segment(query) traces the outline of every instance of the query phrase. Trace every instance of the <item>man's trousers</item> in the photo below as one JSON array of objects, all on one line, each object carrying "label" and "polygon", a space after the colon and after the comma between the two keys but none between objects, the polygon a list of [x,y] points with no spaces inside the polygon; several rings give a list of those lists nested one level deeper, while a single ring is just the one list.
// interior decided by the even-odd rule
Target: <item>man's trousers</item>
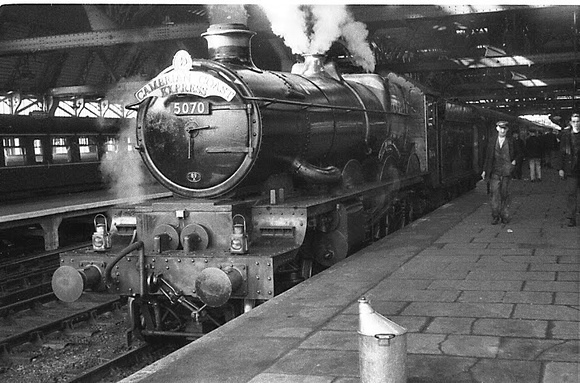
[{"label": "man's trousers", "polygon": [[580,192],[580,180],[576,177],[566,177],[565,182],[566,183],[565,187],[567,198],[567,218],[572,219],[576,219],[576,215],[578,212],[578,200]]},{"label": "man's trousers", "polygon": [[491,203],[492,217],[495,218],[510,219],[509,212],[510,200],[509,187],[511,176],[500,176],[496,174],[491,175],[490,183]]}]

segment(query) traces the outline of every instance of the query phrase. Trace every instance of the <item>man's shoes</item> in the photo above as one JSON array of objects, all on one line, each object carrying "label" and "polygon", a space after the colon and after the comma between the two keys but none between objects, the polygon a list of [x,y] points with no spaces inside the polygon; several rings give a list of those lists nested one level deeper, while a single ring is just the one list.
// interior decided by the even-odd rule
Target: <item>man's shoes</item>
[{"label": "man's shoes", "polygon": [[578,224],[576,224],[576,219],[572,218],[570,218],[567,226],[570,227],[574,227]]},{"label": "man's shoes", "polygon": [[495,219],[494,217],[491,224],[494,225],[495,225],[499,224],[500,220],[500,218],[499,217],[495,217]]}]

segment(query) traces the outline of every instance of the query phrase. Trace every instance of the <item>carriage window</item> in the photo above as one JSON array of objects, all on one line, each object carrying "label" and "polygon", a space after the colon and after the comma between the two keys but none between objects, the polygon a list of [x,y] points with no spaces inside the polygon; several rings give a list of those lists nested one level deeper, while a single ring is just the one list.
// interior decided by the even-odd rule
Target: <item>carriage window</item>
[{"label": "carriage window", "polygon": [[26,148],[22,146],[21,140],[17,137],[8,137],[2,139],[4,151],[5,166],[19,166],[26,165]]},{"label": "carriage window", "polygon": [[98,153],[96,141],[95,137],[78,137],[78,141],[80,156],[80,160],[83,162],[94,161],[98,161]]},{"label": "carriage window", "polygon": [[436,116],[436,112],[437,104],[433,102],[431,102],[427,104],[427,128],[430,129],[436,128],[435,122]]},{"label": "carriage window", "polygon": [[133,137],[127,137],[127,151],[130,152],[135,150],[135,143],[136,139]]},{"label": "carriage window", "polygon": [[105,142],[104,149],[105,153],[113,152],[117,152],[118,150],[118,141],[116,138],[112,137],[108,137]]},{"label": "carriage window", "polygon": [[33,143],[35,156],[35,162],[38,163],[43,163],[44,161],[44,153],[41,139],[34,139]]},{"label": "carriage window", "polygon": [[72,161],[71,155],[70,153],[70,149],[67,144],[67,141],[65,137],[53,137],[52,140],[52,153],[53,163],[67,163]]}]

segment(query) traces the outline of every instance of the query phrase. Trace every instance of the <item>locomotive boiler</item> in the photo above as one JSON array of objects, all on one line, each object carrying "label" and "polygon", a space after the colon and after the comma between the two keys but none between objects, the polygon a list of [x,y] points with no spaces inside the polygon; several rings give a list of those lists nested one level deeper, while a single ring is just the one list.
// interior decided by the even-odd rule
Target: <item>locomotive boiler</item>
[{"label": "locomotive boiler", "polygon": [[[362,162],[371,154],[377,154],[383,144],[388,151],[393,131],[404,136],[404,128],[392,125],[405,125],[404,121],[387,120],[387,115],[408,115],[410,95],[393,82],[394,92],[387,91],[389,82],[377,75],[359,75],[339,76],[336,72],[326,70],[322,64],[322,56],[309,55],[297,74],[265,71],[256,68],[251,59],[249,41],[253,33],[238,25],[212,25],[205,34],[212,60],[192,60],[185,50],[177,53],[170,68],[137,92],[136,97],[140,100],[137,129],[139,145],[148,168],[162,184],[179,195],[192,198],[221,196],[262,186],[273,175],[289,175],[312,184],[333,184],[341,180],[341,171],[350,159]],[[399,137],[411,142],[415,137]]]},{"label": "locomotive boiler", "polygon": [[[144,336],[186,333],[196,322],[220,324],[339,261],[371,241],[408,222],[418,207],[425,208],[426,194],[439,185],[438,158],[443,152],[436,112],[442,105],[411,81],[395,74],[339,74],[332,63],[325,63],[322,55],[309,55],[289,73],[261,70],[254,65],[250,52],[251,31],[241,24],[212,25],[203,35],[208,43],[209,59],[192,59],[186,51],[178,51],[171,66],[135,93],[137,148],[152,176],[174,193],[174,198],[118,210],[111,220],[111,247],[70,252],[61,255],[61,265],[53,277],[53,289],[60,300],[75,301],[84,290],[101,291],[129,297],[133,330]],[[472,186],[480,169],[474,169],[470,156],[461,176],[468,180],[466,190]],[[464,124],[472,129],[474,121]],[[467,152],[475,146],[468,142]]]}]

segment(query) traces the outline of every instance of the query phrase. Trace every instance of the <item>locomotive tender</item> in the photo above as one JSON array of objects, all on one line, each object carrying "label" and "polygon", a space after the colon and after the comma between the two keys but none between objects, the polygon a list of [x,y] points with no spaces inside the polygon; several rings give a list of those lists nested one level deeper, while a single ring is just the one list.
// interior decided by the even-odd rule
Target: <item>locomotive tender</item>
[{"label": "locomotive tender", "polygon": [[[136,92],[138,114],[136,124],[137,146],[148,169],[159,182],[175,194],[171,199],[147,203],[113,217],[111,233],[101,227],[100,234],[111,235],[112,247],[62,253],[61,266],[53,276],[53,289],[60,300],[76,301],[85,289],[128,296],[133,331],[143,336],[186,334],[198,322],[218,324],[248,310],[403,225],[411,219],[474,187],[479,177],[482,145],[495,121],[478,113],[474,108],[446,102],[407,79],[395,74],[340,74],[319,55],[308,56],[289,73],[261,70],[254,65],[250,53],[251,32],[242,24],[212,24],[205,34],[211,59],[192,59],[186,51],[177,52],[171,66]],[[132,234],[123,223],[134,222],[136,231]]]}]

